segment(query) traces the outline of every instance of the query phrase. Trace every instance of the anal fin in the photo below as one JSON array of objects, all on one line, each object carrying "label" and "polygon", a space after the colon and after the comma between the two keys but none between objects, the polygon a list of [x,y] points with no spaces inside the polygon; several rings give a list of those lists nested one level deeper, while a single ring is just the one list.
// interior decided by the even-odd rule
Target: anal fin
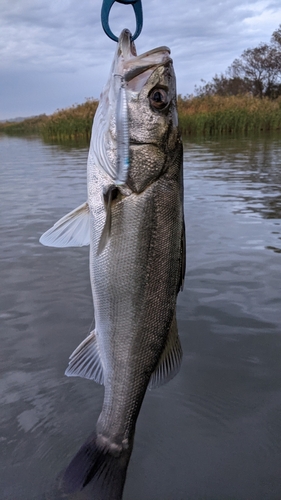
[{"label": "anal fin", "polygon": [[158,387],[166,383],[176,376],[180,368],[182,357],[182,349],[179,337],[177,328],[176,315],[174,315],[170,329],[165,347],[163,351],[158,364],[154,372],[152,373],[148,387],[150,389]]},{"label": "anal fin", "polygon": [[78,376],[84,378],[93,380],[100,384],[104,384],[103,368],[100,356],[99,348],[96,334],[94,329],[87,338],[83,340],[71,355],[69,359],[69,363],[68,367],[65,372],[65,375],[69,376]]}]

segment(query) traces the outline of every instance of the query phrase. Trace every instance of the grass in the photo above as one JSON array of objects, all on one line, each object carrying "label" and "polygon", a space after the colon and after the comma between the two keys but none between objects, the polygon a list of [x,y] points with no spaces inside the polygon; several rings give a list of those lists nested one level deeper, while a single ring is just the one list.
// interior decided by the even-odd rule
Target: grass
[{"label": "grass", "polygon": [[[183,135],[216,135],[245,134],[253,132],[273,131],[281,130],[281,98],[274,100],[256,98],[246,95],[226,97],[215,96],[199,97],[178,97],[178,104],[179,122]],[[73,106],[69,108],[60,110],[49,116],[43,115],[27,119],[21,122],[6,122],[0,124],[0,131],[9,134],[39,134],[49,140],[67,140],[84,139],[89,141],[91,132],[93,118],[99,102],[93,99],[87,99],[85,103]]]},{"label": "grass", "polygon": [[50,116],[42,115],[35,117],[26,119],[20,122],[8,122],[0,123],[0,132],[12,135],[35,134],[39,134],[45,138],[61,141],[62,140],[73,140],[83,138],[89,141],[91,133],[93,118],[98,105],[98,101],[93,99],[87,99],[85,103],[77,105],[74,105],[69,108],[58,110]]},{"label": "grass", "polygon": [[275,100],[271,100],[266,98],[261,99],[246,95],[225,97],[217,96],[195,97],[183,98],[179,95],[178,104],[179,122],[183,135],[216,135],[245,134],[253,132],[281,130],[281,97]]},{"label": "grass", "polygon": [[43,125],[41,132],[44,138],[53,139],[72,139],[84,138],[88,140],[90,139],[93,119],[95,113],[98,106],[98,101],[93,99],[87,99],[85,103],[78,105],[74,105],[70,108],[59,110],[48,118],[48,119]]}]

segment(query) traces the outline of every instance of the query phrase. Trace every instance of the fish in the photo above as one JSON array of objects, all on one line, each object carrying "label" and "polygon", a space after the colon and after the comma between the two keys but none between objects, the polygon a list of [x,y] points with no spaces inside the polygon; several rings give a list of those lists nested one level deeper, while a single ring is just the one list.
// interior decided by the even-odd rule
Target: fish
[{"label": "fish", "polygon": [[185,271],[185,231],[183,201],[183,152],[177,112],[176,80],[169,48],[162,46],[138,55],[130,31],[126,29],[120,34],[108,81],[101,95],[93,124],[87,167],[88,201],[61,219],[40,237],[40,242],[47,246],[62,247],[90,245],[90,274],[93,299],[95,328],[75,350],[70,357],[66,376],[78,376],[93,380],[104,386],[104,400],[95,430],[79,450],[65,470],[61,480],[61,490],[67,494],[88,489],[95,500],[121,500],[133,445],[136,423],[146,391],[166,383],[178,373],[182,359],[182,349],[177,329],[176,308],[177,295],[183,286]]}]

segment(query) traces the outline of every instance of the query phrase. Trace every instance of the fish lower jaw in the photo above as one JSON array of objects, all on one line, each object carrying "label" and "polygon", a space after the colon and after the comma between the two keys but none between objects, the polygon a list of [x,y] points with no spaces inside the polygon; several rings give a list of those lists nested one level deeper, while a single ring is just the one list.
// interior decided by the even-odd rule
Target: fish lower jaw
[{"label": "fish lower jaw", "polygon": [[127,450],[129,447],[129,443],[128,439],[125,439],[118,443],[111,438],[108,437],[102,434],[98,434],[96,442],[97,442],[97,446],[101,449],[106,453],[107,452],[111,454],[113,456],[117,458],[121,455],[123,451]]}]

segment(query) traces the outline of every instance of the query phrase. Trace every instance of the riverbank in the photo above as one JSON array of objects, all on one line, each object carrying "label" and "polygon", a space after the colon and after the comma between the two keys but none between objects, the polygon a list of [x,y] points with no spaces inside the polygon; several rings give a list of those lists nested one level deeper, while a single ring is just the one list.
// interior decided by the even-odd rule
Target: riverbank
[{"label": "riverbank", "polygon": [[[242,134],[254,132],[264,132],[281,130],[281,98],[274,100],[255,98],[247,95],[226,97],[217,96],[197,97],[178,97],[178,104],[179,122],[183,135],[203,135],[212,136],[217,135]],[[49,116],[42,115],[24,120],[20,122],[5,122],[0,124],[0,131],[11,135],[38,134],[47,139],[60,140],[70,140],[82,138],[89,140],[92,126],[92,121],[98,105],[98,101],[94,99],[87,99],[85,103],[60,110]]]}]

